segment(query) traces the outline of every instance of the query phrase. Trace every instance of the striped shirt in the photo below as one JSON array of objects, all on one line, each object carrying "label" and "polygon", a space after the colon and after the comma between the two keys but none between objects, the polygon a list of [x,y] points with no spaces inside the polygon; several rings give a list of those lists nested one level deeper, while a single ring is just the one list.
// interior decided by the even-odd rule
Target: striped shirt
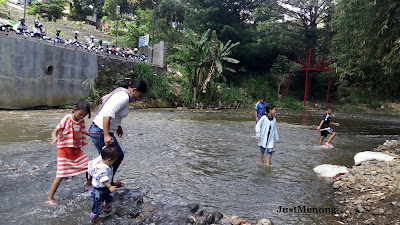
[{"label": "striped shirt", "polygon": [[60,130],[58,134],[59,139],[57,145],[58,148],[69,147],[78,148],[83,146],[86,145],[85,128],[85,123],[84,119],[82,119],[78,122],[73,120],[71,115],[66,115],[59,123],[56,128],[60,128]]}]

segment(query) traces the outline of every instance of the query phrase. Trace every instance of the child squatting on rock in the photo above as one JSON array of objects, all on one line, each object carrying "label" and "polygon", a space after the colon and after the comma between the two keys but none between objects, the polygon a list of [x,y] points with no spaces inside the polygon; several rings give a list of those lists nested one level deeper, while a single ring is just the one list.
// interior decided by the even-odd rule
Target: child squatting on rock
[{"label": "child squatting on rock", "polygon": [[91,194],[93,199],[93,205],[90,216],[92,222],[96,221],[102,211],[103,202],[105,202],[105,207],[102,216],[106,216],[112,213],[112,208],[114,201],[114,193],[116,189],[116,186],[112,186],[111,184],[113,177],[113,167],[114,162],[118,159],[118,151],[116,147],[110,146],[105,146],[101,152],[100,156],[93,160],[89,161],[88,172],[92,179],[92,190]]},{"label": "child squatting on rock", "polygon": [[276,112],[275,106],[272,104],[266,104],[266,114],[262,116],[256,125],[255,129],[256,131],[256,137],[260,148],[259,163],[263,165],[263,160],[265,151],[267,150],[267,154],[266,165],[270,166],[271,164],[272,152],[273,154],[274,141],[279,142],[279,138],[276,124],[276,120],[275,116]]}]

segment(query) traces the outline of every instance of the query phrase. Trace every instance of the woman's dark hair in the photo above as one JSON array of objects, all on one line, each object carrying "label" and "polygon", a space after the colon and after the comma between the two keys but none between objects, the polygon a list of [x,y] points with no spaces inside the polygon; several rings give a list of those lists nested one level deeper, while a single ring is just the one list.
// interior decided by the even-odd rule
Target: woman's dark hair
[{"label": "woman's dark hair", "polygon": [[275,108],[276,107],[272,104],[267,104],[266,107],[266,114],[268,114],[271,110]]},{"label": "woman's dark hair", "polygon": [[119,154],[117,148],[113,146],[109,146],[104,148],[103,148],[101,152],[101,155],[102,159],[109,159],[113,160],[118,158]]},{"label": "woman's dark hair", "polygon": [[131,79],[126,79],[120,87],[126,88],[130,87],[132,88],[136,88],[138,92],[145,93],[147,92],[147,82],[144,80],[140,78],[136,78],[131,81],[129,80]]},{"label": "woman's dark hair", "polygon": [[265,100],[265,96],[263,95],[262,95],[258,98],[261,99]]},{"label": "woman's dark hair", "polygon": [[91,108],[90,104],[86,101],[82,101],[78,102],[75,106],[74,109],[79,110],[85,110],[88,115],[88,118],[92,117],[91,116]]}]

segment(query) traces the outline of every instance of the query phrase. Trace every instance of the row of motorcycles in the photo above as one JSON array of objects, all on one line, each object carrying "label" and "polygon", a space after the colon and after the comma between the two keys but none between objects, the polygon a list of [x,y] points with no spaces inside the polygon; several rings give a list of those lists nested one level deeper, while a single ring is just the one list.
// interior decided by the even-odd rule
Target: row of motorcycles
[{"label": "row of motorcycles", "polygon": [[8,18],[6,24],[0,24],[0,30],[4,32],[8,32],[30,37],[42,39],[48,41],[81,48],[94,51],[99,53],[103,53],[110,54],[123,57],[148,62],[146,53],[139,54],[137,48],[132,49],[128,48],[125,49],[114,46],[109,47],[110,42],[107,42],[105,47],[103,47],[103,41],[99,39],[97,45],[93,34],[89,38],[85,36],[87,43],[84,44],[78,41],[79,31],[75,31],[75,37],[70,39],[65,40],[60,37],[61,29],[56,29],[56,34],[53,40],[49,37],[48,37],[43,29],[42,23],[37,19],[34,20],[34,25],[32,31],[28,32],[28,27],[25,23],[25,18],[21,17],[18,22],[14,22]]},{"label": "row of motorcycles", "polygon": [[25,18],[21,17],[18,21],[19,22],[15,22],[8,18],[5,24],[0,24],[0,30],[2,31],[14,33],[29,37],[33,37],[42,38],[46,40],[51,38],[48,38],[43,30],[43,26],[41,22],[37,19],[34,20],[34,26],[31,32],[28,31],[28,27],[25,23]]}]

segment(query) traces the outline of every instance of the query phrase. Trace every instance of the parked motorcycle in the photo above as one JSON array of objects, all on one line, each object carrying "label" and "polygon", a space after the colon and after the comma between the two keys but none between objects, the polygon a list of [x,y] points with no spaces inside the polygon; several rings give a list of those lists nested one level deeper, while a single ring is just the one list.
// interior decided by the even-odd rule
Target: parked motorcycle
[{"label": "parked motorcycle", "polygon": [[54,42],[61,43],[65,43],[65,40],[61,39],[60,35],[61,31],[61,29],[57,28],[56,31],[56,35],[54,39]]},{"label": "parked motorcycle", "polygon": [[31,37],[33,37],[46,40],[50,40],[51,38],[46,36],[46,33],[44,32],[42,23],[38,20],[40,19],[35,19],[33,28],[31,32]]}]

